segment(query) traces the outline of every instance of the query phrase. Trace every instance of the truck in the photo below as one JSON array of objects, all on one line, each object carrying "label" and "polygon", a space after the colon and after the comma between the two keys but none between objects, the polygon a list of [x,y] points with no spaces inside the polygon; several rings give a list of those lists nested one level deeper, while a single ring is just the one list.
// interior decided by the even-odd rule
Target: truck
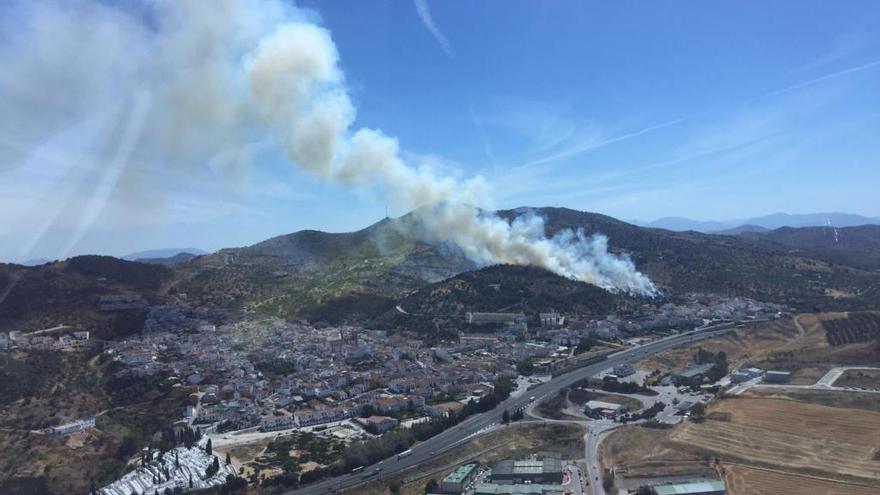
[{"label": "truck", "polygon": [[412,451],[413,450],[409,449],[402,452],[397,455],[397,459],[399,460],[405,457],[412,455]]}]

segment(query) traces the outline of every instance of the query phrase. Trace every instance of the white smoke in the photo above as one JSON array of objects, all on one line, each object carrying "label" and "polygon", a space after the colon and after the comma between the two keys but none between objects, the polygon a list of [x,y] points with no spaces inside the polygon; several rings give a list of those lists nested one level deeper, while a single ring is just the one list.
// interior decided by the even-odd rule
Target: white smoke
[{"label": "white smoke", "polygon": [[[489,205],[489,187],[480,176],[464,181],[404,162],[397,140],[375,129],[353,128],[356,110],[349,96],[335,46],[328,31],[312,21],[315,16],[275,0],[162,0],[146,2],[139,9],[127,10],[102,2],[84,0],[33,5],[24,2],[19,10],[29,15],[24,29],[0,53],[6,60],[0,81],[0,95],[9,100],[9,114],[33,123],[27,112],[40,108],[43,123],[74,114],[80,118],[130,102],[135,94],[149,94],[154,103],[134,154],[143,159],[179,163],[206,162],[221,149],[244,147],[270,133],[296,166],[335,183],[377,190],[399,209],[416,209],[429,237],[454,243],[471,259],[482,264],[503,263],[533,265],[614,291],[653,296],[656,288],[627,258],[609,253],[606,238],[567,230],[546,238],[542,218],[528,214],[509,222],[470,205]],[[32,146],[56,129],[10,123],[6,118],[0,130],[4,155]],[[46,89],[46,76],[60,78],[73,90],[70,98],[57,94],[60,80]],[[35,62],[43,60],[58,65],[49,69]],[[51,93],[48,107],[41,102]]]}]

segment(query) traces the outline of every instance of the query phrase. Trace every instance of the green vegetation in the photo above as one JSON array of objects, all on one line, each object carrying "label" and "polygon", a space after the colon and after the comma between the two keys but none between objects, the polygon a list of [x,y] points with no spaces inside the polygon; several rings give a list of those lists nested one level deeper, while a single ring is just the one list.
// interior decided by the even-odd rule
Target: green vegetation
[{"label": "green vegetation", "polygon": [[862,342],[878,339],[880,339],[880,314],[872,312],[863,312],[861,313],[850,313],[844,318],[822,320],[822,324],[825,329],[827,341],[833,346]]}]

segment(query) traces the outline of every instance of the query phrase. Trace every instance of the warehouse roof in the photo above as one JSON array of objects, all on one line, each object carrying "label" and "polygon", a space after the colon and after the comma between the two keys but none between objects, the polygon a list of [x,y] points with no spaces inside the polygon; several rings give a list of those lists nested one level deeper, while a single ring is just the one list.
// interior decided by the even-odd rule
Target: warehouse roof
[{"label": "warehouse roof", "polygon": [[696,480],[694,481],[656,486],[652,487],[657,495],[692,495],[705,494],[724,493],[725,489],[725,485],[723,481],[719,480]]},{"label": "warehouse roof", "polygon": [[443,478],[442,482],[455,483],[459,483],[463,480],[476,468],[477,464],[475,463],[468,463],[460,466]]}]

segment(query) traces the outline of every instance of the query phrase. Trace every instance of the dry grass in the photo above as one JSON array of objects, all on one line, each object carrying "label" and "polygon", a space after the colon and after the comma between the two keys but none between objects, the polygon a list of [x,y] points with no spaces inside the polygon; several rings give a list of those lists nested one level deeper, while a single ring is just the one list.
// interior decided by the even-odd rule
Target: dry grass
[{"label": "dry grass", "polygon": [[825,313],[821,314],[807,314],[798,316],[799,327],[791,317],[770,322],[753,324],[729,333],[684,347],[674,348],[639,361],[634,366],[646,370],[659,370],[664,373],[688,364],[699,347],[714,352],[723,351],[727,354],[731,369],[748,366],[755,366],[760,368],[793,371],[790,384],[813,384],[833,367],[843,365],[873,364],[877,359],[876,343],[860,343],[832,347],[827,343],[821,321],[827,319],[841,318],[845,313]]},{"label": "dry grass", "polygon": [[713,404],[709,412],[730,414],[730,421],[715,421],[708,419],[703,423],[686,423],[672,432],[671,439],[687,446],[711,452],[722,460],[776,467],[814,473],[821,473],[831,478],[843,475],[867,480],[880,486],[880,463],[873,459],[875,451],[880,443],[880,413],[862,410],[843,411],[837,408],[788,400],[743,398],[720,401]]},{"label": "dry grass", "polygon": [[777,495],[789,493],[835,495],[877,495],[877,486],[842,482],[834,480],[810,477],[801,475],[739,465],[729,465],[724,468],[728,495]]},{"label": "dry grass", "polygon": [[[741,397],[748,398],[763,398],[787,400],[815,404],[844,409],[862,409],[880,412],[880,396],[873,393],[868,393],[845,391],[802,389],[752,388],[745,392]],[[848,411],[839,413],[848,415]]]},{"label": "dry grass", "polygon": [[798,339],[798,330],[791,319],[782,319],[770,322],[751,325],[723,335],[705,340],[683,347],[678,347],[650,356],[635,363],[636,368],[647,370],[660,370],[663,374],[691,363],[696,350],[701,347],[714,353],[721,351],[725,352],[732,367],[736,367],[746,363],[763,360],[773,350],[782,349]]},{"label": "dry grass", "polygon": [[715,471],[710,465],[708,457],[674,442],[670,438],[670,430],[645,428],[638,426],[626,426],[611,433],[601,442],[599,457],[603,468],[614,467],[619,474],[628,477],[649,477],[669,475],[700,474],[709,474]]},{"label": "dry grass", "polygon": [[[845,398],[825,396],[833,392],[806,393],[808,398],[846,404],[840,408],[805,402],[790,397],[725,399],[711,404],[704,423],[685,422],[670,429],[650,429],[638,426],[628,426],[612,432],[601,444],[600,459],[603,467],[615,467],[622,476],[634,477],[709,473],[718,467],[725,475],[732,495],[750,495],[796,493],[861,494],[880,493],[880,411],[876,395],[850,393]],[[842,409],[850,406],[848,400],[876,410]]]},{"label": "dry grass", "polygon": [[[880,389],[880,370],[848,370],[833,384],[836,386],[875,389]],[[877,401],[880,402],[880,397]]]}]

